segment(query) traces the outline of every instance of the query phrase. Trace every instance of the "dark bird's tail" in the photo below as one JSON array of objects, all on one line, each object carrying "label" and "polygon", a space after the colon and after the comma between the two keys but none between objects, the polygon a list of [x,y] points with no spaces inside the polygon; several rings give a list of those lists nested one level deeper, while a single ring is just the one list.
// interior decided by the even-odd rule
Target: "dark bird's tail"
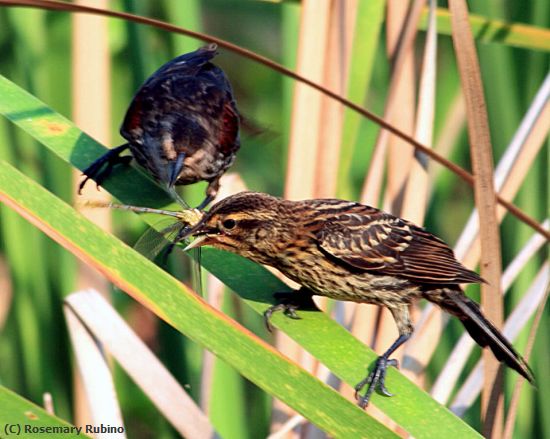
[{"label": "dark bird's tail", "polygon": [[525,360],[517,352],[510,343],[503,335],[482,313],[477,303],[468,298],[461,290],[451,290],[445,289],[441,302],[437,302],[443,309],[459,318],[470,335],[480,346],[485,347],[489,346],[497,359],[505,364],[515,370],[529,381],[533,386],[535,379],[533,373]]}]

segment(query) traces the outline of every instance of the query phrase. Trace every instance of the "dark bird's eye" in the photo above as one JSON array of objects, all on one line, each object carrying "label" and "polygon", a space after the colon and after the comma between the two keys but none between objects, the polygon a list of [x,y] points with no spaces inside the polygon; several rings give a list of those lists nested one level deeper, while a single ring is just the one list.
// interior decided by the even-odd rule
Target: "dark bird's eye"
[{"label": "dark bird's eye", "polygon": [[236,225],[236,221],[233,219],[227,219],[223,221],[223,227],[227,229],[233,229]]}]

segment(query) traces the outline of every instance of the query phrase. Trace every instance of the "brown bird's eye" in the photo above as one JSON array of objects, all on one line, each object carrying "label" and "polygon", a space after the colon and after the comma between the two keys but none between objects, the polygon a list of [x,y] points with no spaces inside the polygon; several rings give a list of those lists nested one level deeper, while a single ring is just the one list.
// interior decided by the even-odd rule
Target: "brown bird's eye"
[{"label": "brown bird's eye", "polygon": [[233,219],[225,219],[222,224],[225,229],[233,229],[236,225],[236,221]]}]

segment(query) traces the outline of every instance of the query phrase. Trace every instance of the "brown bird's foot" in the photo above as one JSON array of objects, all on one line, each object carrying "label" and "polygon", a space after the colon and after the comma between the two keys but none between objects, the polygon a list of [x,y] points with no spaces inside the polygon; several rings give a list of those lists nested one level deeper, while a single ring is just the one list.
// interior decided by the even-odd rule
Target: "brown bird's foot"
[{"label": "brown bird's foot", "polygon": [[264,313],[264,323],[269,332],[273,332],[273,328],[270,322],[273,313],[281,311],[288,317],[294,319],[301,319],[296,313],[296,310],[300,309],[319,310],[312,299],[313,293],[306,289],[302,288],[301,290],[290,292],[280,292],[274,293],[274,297],[278,303],[268,308]]},{"label": "brown bird's foot", "polygon": [[[394,395],[389,392],[385,386],[385,379],[388,366],[398,367],[398,361],[395,359],[388,359],[382,356],[377,359],[374,370],[363,380],[355,386],[355,397],[358,401],[358,405],[362,408],[366,408],[373,392],[377,389],[386,396],[390,397]],[[365,386],[368,386],[364,396],[360,396],[359,393]]]},{"label": "brown bird's foot", "polygon": [[[366,408],[373,393],[377,389],[384,395],[390,397],[394,395],[389,392],[385,386],[385,379],[388,366],[392,366],[398,368],[398,360],[389,358],[393,352],[410,338],[411,333],[402,333],[386,352],[377,359],[374,370],[363,380],[355,386],[355,397],[358,401],[358,405],[362,408]],[[368,386],[364,396],[360,396],[359,393],[365,386]]]},{"label": "brown bird's foot", "polygon": [[115,165],[120,163],[127,164],[132,160],[132,156],[127,156],[121,157],[120,154],[129,147],[128,143],[112,149],[96,160],[82,172],[87,177],[80,183],[78,193],[81,194],[81,192],[88,180],[93,179],[96,181],[96,186],[101,185],[104,180],[108,177]]}]

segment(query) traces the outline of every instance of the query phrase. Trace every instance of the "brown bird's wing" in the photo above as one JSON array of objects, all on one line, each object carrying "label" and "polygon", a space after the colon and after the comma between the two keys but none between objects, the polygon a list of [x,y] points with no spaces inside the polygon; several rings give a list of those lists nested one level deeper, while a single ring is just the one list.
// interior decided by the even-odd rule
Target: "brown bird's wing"
[{"label": "brown bird's wing", "polygon": [[322,250],[338,260],[355,268],[386,275],[402,277],[418,283],[441,284],[478,283],[484,280],[476,273],[469,270],[457,261],[452,250],[441,240],[423,229],[401,219],[366,206],[356,207],[353,213],[345,213],[334,216],[327,220],[317,235],[319,245]]}]

